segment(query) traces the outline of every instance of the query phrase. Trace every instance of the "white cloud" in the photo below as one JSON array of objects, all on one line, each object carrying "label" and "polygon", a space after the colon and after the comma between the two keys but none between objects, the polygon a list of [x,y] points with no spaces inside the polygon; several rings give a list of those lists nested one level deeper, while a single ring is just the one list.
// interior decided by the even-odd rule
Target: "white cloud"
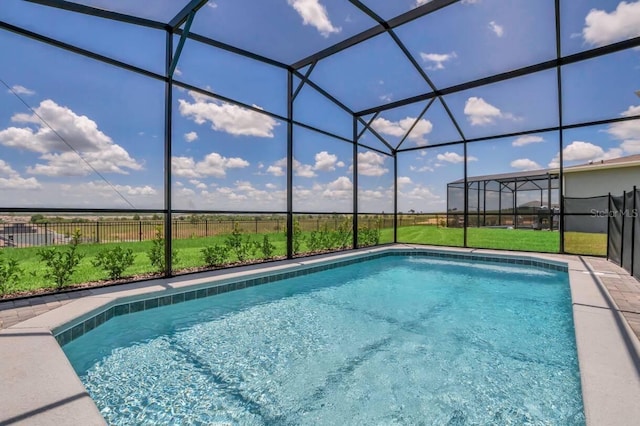
[{"label": "white cloud", "polygon": [[340,199],[348,199],[352,197],[353,185],[351,181],[348,177],[342,176],[326,185],[326,189],[322,192],[322,196],[327,199],[331,200]]},{"label": "white cloud", "polygon": [[[112,196],[117,196],[113,191],[114,188],[123,195],[136,197],[140,196],[147,197],[158,195],[158,191],[149,185],[140,186],[122,185],[115,185],[112,187],[104,181],[93,181],[85,184],[86,188],[96,194],[100,194],[102,198],[106,194],[111,192]],[[68,189],[73,189],[73,186]]]},{"label": "white cloud", "polygon": [[288,4],[294,8],[298,14],[302,17],[304,25],[310,25],[316,28],[323,37],[327,38],[333,33],[339,33],[342,29],[339,27],[335,27],[330,20],[325,6],[321,4],[319,0],[288,0]]},{"label": "white cloud", "polygon": [[282,176],[286,173],[284,173],[284,167],[272,165],[267,168],[266,173],[271,174],[275,176]]},{"label": "white cloud", "polygon": [[444,62],[446,62],[457,57],[457,53],[453,52],[445,54],[431,53],[425,53],[421,52],[420,55],[424,62],[433,63],[426,68],[433,70],[437,70],[444,69]]},{"label": "white cloud", "polygon": [[185,141],[190,142],[192,142],[198,139],[198,134],[194,131],[190,131],[192,132],[185,133],[184,136]]},{"label": "white cloud", "polygon": [[410,191],[399,194],[404,198],[420,200],[428,200],[432,201],[439,200],[441,197],[433,193],[429,188],[419,185],[417,185]]},{"label": "white cloud", "polygon": [[181,76],[182,74],[182,72],[177,66],[174,71],[174,75],[177,76]]},{"label": "white cloud", "polygon": [[575,141],[563,149],[563,159],[566,161],[583,161],[592,160],[603,155],[604,151],[601,147],[588,142],[580,141]]},{"label": "white cloud", "polygon": [[19,95],[27,95],[27,96],[36,94],[35,93],[35,91],[29,89],[21,85],[13,85],[9,91],[10,93],[12,92]]},{"label": "white cloud", "polygon": [[207,189],[207,185],[203,182],[200,181],[196,179],[192,179],[188,181],[195,187],[198,189]]},{"label": "white cloud", "polygon": [[[190,90],[189,94],[195,102],[191,103],[183,99],[179,100],[179,110],[182,116],[192,119],[198,124],[211,123],[211,128],[217,131],[221,131],[238,136],[250,136],[270,138],[274,137],[273,130],[279,123],[270,116],[232,104],[218,101]],[[257,105],[252,106],[259,108]]]},{"label": "white cloud", "polygon": [[534,143],[539,143],[544,141],[543,137],[538,136],[526,135],[528,136],[523,136],[519,137],[512,142],[512,146],[517,147],[523,146]]},{"label": "white cloud", "polygon": [[265,187],[268,189],[272,190],[277,189],[277,185],[271,183],[267,183],[266,185],[265,183]]},{"label": "white cloud", "polygon": [[304,164],[294,159],[293,164],[294,173],[295,175],[300,177],[311,178],[317,176],[315,172],[313,171],[313,167],[312,165]]},{"label": "white cloud", "polygon": [[[35,114],[16,114],[10,119],[15,123],[21,123],[28,127],[10,127],[0,131],[0,144],[10,147],[35,152],[41,154],[40,159],[45,160],[46,164],[38,164],[27,169],[29,173],[53,176],[77,176],[88,175],[92,171],[77,153],[61,140],[61,137],[98,171],[122,174],[128,174],[130,170],[141,170],[143,166],[133,159],[123,147],[114,143],[111,138],[99,130],[96,122],[85,116],[79,116],[67,107],[60,106],[51,100],[43,100],[35,110]],[[45,125],[39,117],[46,121],[50,126]]]},{"label": "white cloud", "polygon": [[19,173],[10,166],[11,165],[0,158],[0,189],[16,189],[20,190],[39,189],[41,186],[35,177],[28,178],[21,177]]},{"label": "white cloud", "polygon": [[[357,157],[358,163],[358,174],[366,176],[381,176],[389,172],[389,169],[384,167],[385,157],[372,151],[365,152],[359,152]],[[353,171],[352,165],[349,169],[350,173]]]},{"label": "white cloud", "polygon": [[414,167],[412,171],[423,172],[433,172],[434,170],[434,168],[429,166],[426,166],[426,165],[419,168]]},{"label": "white cloud", "polygon": [[[293,166],[294,174],[299,177],[312,178],[318,175],[314,172],[314,166],[308,164],[304,164],[297,160],[293,158]],[[286,157],[277,161],[272,165],[268,167],[266,172],[275,176],[283,176],[287,167],[287,161]]]},{"label": "white cloud", "polygon": [[483,125],[494,124],[496,119],[500,118],[504,119],[517,120],[511,113],[504,113],[498,108],[488,103],[483,98],[473,97],[469,97],[465,104],[464,113],[472,125]]},{"label": "white cloud", "polygon": [[399,176],[397,179],[397,184],[398,188],[402,188],[413,183],[411,179],[408,177],[403,176]]},{"label": "white cloud", "polygon": [[175,176],[190,178],[200,177],[200,174],[196,172],[195,167],[195,162],[193,158],[189,157],[177,157],[173,156],[172,159],[172,174]]},{"label": "white cloud", "polygon": [[[632,154],[636,154],[640,153],[640,119],[636,120],[612,123],[607,130],[607,132],[617,139],[622,140],[621,147],[626,153]],[[628,117],[640,115],[640,105],[636,106],[631,106],[620,115],[624,117]]]},{"label": "white cloud", "polygon": [[[403,137],[410,128],[414,125],[416,118],[411,117],[407,117],[398,121],[391,121],[384,118],[377,118],[372,122],[371,127],[379,133],[397,137]],[[408,139],[415,142],[419,146],[427,145],[427,141],[424,137],[432,131],[434,125],[428,120],[424,119],[420,119],[408,136]]]},{"label": "white cloud", "polygon": [[315,155],[315,164],[313,167],[314,170],[324,171],[328,172],[329,171],[335,171],[338,162],[338,158],[335,154],[330,154],[326,151],[321,151]]},{"label": "white cloud", "polygon": [[525,159],[517,159],[511,162],[510,165],[513,168],[519,169],[525,171],[534,170],[538,170],[542,168],[539,164],[532,160],[524,158]]},{"label": "white cloud", "polygon": [[502,37],[504,34],[504,27],[498,24],[494,21],[491,21],[488,25],[489,29],[493,32],[499,37]]},{"label": "white cloud", "polygon": [[585,18],[585,26],[582,31],[582,35],[585,41],[591,45],[600,46],[608,44],[625,39],[640,36],[640,1],[632,2],[621,1],[618,5],[616,9],[610,13],[603,10],[595,9],[591,9]]},{"label": "white cloud", "polygon": [[[464,162],[464,156],[456,153],[454,152],[446,152],[443,154],[438,154],[437,156],[437,160],[442,161],[443,161],[455,164]],[[467,158],[468,162],[475,161],[477,161],[477,158],[472,156],[467,156]]]},{"label": "white cloud", "polygon": [[206,156],[200,161],[196,163],[194,159],[190,157],[172,157],[172,173],[176,176],[188,178],[196,178],[208,176],[219,178],[225,178],[227,169],[248,167],[251,164],[242,158],[234,157],[230,158],[224,157],[217,153],[213,152]]},{"label": "white cloud", "polygon": [[[591,161],[595,162],[605,160],[621,157],[624,153],[622,148],[615,147],[610,149],[605,152],[603,148],[590,142],[580,141],[574,141],[563,149],[563,162],[580,162],[585,163]],[[557,153],[549,164],[550,169],[559,167],[559,156]]]}]

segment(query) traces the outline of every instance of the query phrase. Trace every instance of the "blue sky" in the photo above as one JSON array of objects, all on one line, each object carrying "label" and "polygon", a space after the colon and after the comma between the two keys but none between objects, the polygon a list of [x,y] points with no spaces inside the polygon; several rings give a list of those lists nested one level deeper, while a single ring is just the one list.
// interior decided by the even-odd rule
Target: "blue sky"
[{"label": "blue sky", "polygon": [[[10,66],[0,68],[0,78],[12,88],[0,87],[0,188],[4,205],[20,207],[163,208],[164,83],[0,30],[0,47]],[[275,115],[267,115],[174,86],[173,93],[173,178],[174,208],[190,209],[277,211],[286,210],[286,123],[276,117],[286,115],[286,71],[192,41],[187,41],[174,78]],[[394,30],[436,87],[443,88],[555,58],[554,0],[464,0]],[[215,0],[198,11],[191,31],[289,64],[373,26],[374,21],[344,0]],[[440,99],[435,100],[417,123],[426,101],[382,112],[371,126],[393,146],[426,148],[398,154],[399,211],[443,211],[446,207],[446,183],[464,177],[463,145],[437,145],[461,140]],[[355,112],[430,91],[429,86],[388,35],[383,34],[318,62],[309,78]],[[473,138],[558,126],[556,71],[551,70],[445,96],[444,101],[466,137]],[[15,0],[3,0],[0,20],[161,74],[164,69],[165,33]],[[564,122],[570,124],[640,114],[640,49],[632,49],[563,67]],[[351,212],[353,192],[353,149],[346,141],[294,126],[294,211]],[[561,8],[562,53],[571,54],[640,35],[640,1],[562,1]],[[558,166],[558,132],[546,132],[515,138],[501,138],[468,144],[468,172],[470,176]],[[565,166],[640,153],[640,122],[634,121],[564,131]],[[393,158],[361,147],[358,154],[359,208],[366,212],[392,212]],[[303,87],[294,103],[294,119],[347,139],[353,134],[353,118],[307,85]],[[130,1],[85,0],[77,2],[167,22],[186,2],[157,0],[152,9]],[[363,2],[386,20],[427,2],[422,0],[371,0]],[[377,149],[388,149],[368,130],[359,142]]]}]

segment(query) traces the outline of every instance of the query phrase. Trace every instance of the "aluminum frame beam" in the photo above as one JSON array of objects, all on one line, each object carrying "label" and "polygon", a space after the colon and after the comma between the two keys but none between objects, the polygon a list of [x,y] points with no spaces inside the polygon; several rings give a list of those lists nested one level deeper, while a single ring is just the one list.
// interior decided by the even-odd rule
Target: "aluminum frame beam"
[{"label": "aluminum frame beam", "polygon": [[207,0],[191,0],[188,4],[169,21],[168,26],[170,27],[170,31],[173,32],[184,23],[188,20],[190,15],[195,13],[209,1]]},{"label": "aluminum frame beam", "polygon": [[461,0],[434,0],[423,5],[413,9],[388,21],[386,27],[380,24],[374,27],[364,31],[336,44],[318,52],[292,64],[293,68],[298,69],[332,55],[383,33],[390,28],[394,28],[455,3]]},{"label": "aluminum frame beam", "polygon": [[112,20],[156,29],[165,30],[168,28],[167,24],[162,22],[138,17],[131,15],[106,10],[69,1],[61,0],[24,0],[28,2],[70,11]]}]

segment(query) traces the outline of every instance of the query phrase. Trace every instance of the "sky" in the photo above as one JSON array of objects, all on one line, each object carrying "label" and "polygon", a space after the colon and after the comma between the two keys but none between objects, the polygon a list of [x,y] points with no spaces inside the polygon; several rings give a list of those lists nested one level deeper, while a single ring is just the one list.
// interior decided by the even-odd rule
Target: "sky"
[{"label": "sky", "polygon": [[[0,47],[11,65],[0,68],[0,131],[0,192],[4,207],[163,208],[164,83],[42,43],[0,30]],[[190,40],[186,41],[174,78],[240,103],[227,102],[174,85],[173,92],[172,167],[173,208],[232,211],[286,211],[286,72],[281,69]],[[398,153],[398,211],[445,211],[447,183],[464,177],[463,145],[439,145],[462,140],[450,113],[467,140],[558,126],[557,70],[553,69],[405,106],[362,118],[391,148],[422,148]],[[439,89],[556,58],[554,0],[464,0],[394,30],[430,81]],[[348,2],[336,0],[214,0],[202,8],[195,17],[191,31],[285,63],[293,63],[373,26],[375,22]],[[294,125],[294,212],[352,212],[354,186],[352,145],[353,117],[308,85],[303,85],[294,102],[294,120],[338,136],[334,137]],[[388,34],[382,34],[318,62],[308,77],[355,113],[432,90],[429,85]],[[15,0],[3,0],[0,20],[162,75],[164,69],[165,33]],[[640,114],[640,49],[636,48],[562,67],[562,88],[564,125]],[[640,35],[640,1],[562,0],[561,5],[561,51],[565,56]],[[559,167],[559,132],[545,132],[468,143],[468,176]],[[640,120],[565,130],[563,137],[565,166],[640,153]],[[356,125],[362,146],[358,148],[358,209],[366,213],[393,212],[394,158],[377,151],[391,150],[360,122]],[[186,1],[157,0],[152,9],[126,0],[77,0],[81,3],[168,22]],[[386,20],[422,5],[425,0],[364,0],[365,4]]]}]

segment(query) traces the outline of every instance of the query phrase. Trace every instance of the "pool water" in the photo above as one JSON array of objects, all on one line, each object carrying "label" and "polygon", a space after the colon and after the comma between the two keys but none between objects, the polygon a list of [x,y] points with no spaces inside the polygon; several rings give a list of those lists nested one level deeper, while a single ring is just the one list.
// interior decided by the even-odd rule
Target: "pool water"
[{"label": "pool water", "polygon": [[62,348],[109,424],[333,424],[452,424],[584,424],[584,418],[567,273],[511,265],[396,256],[368,261],[211,297],[117,317]]}]

